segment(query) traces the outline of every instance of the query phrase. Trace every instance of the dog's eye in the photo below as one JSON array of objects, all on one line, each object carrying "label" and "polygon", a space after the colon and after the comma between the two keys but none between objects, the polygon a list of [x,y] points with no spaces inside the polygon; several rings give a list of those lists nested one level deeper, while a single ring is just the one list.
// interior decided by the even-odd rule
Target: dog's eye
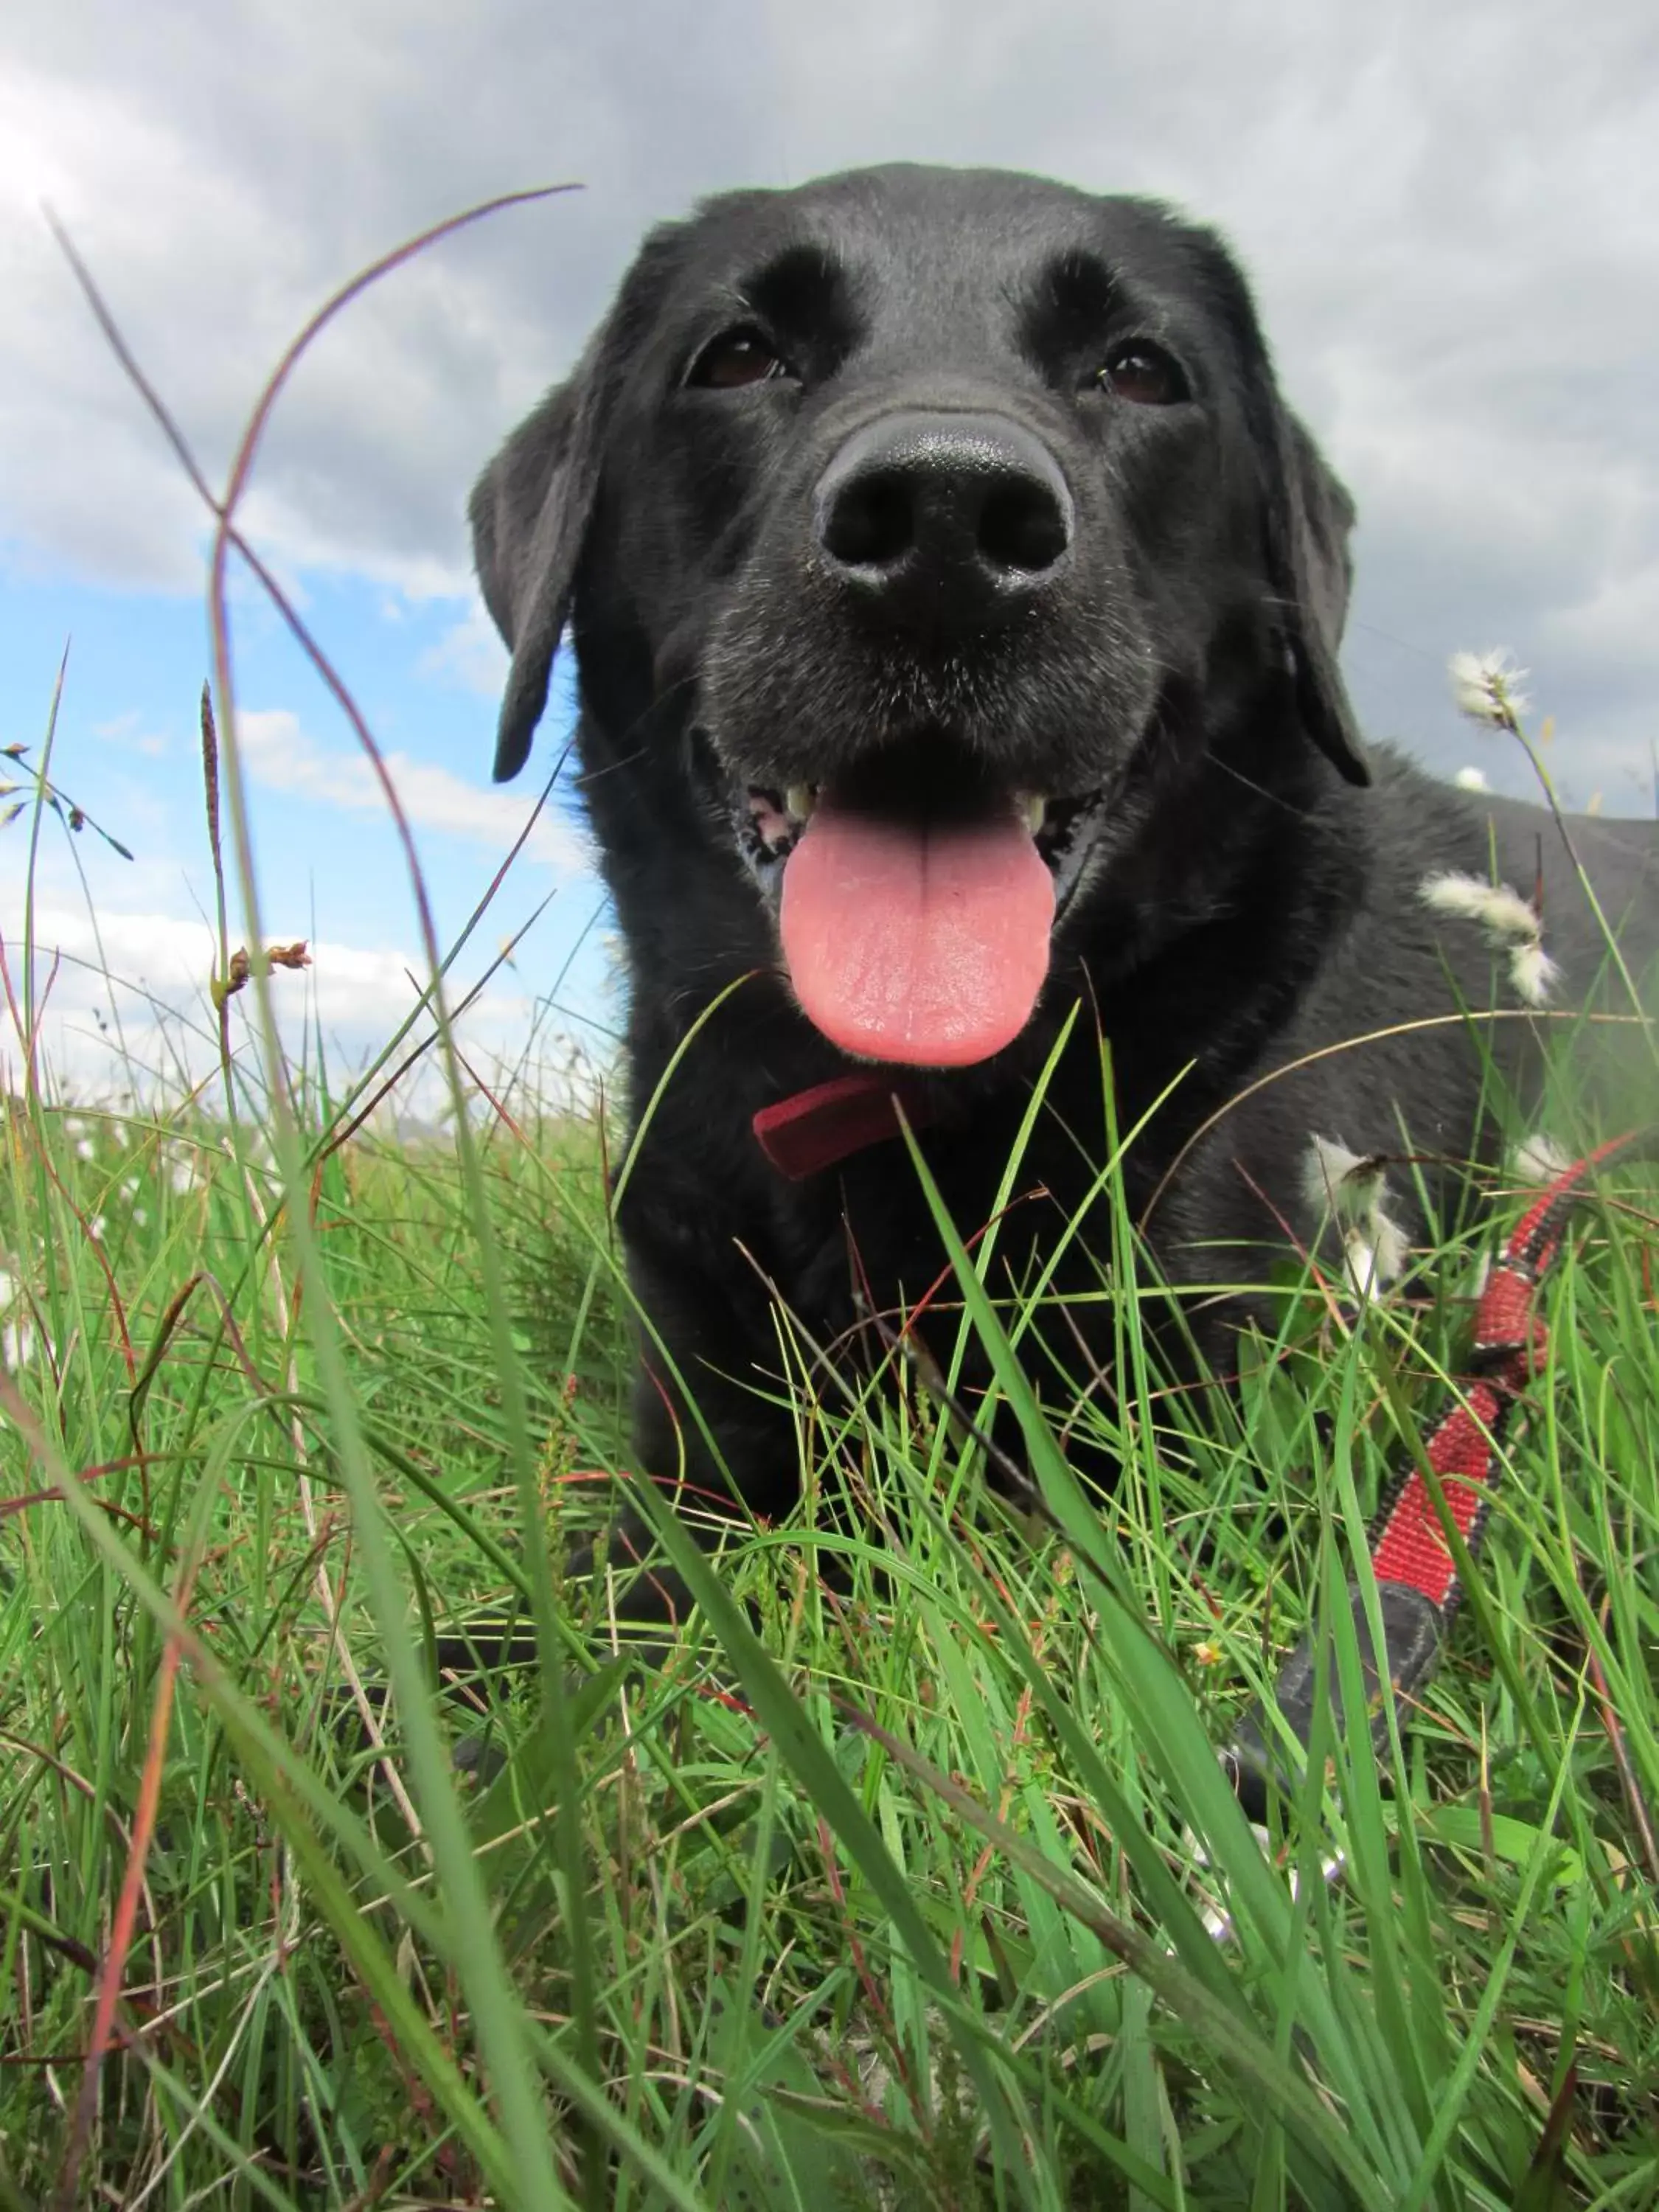
[{"label": "dog's eye", "polygon": [[713,338],[695,358],[684,380],[690,386],[726,390],[791,376],[793,372],[769,339],[754,325],[742,325],[728,329]]},{"label": "dog's eye", "polygon": [[1189,397],[1186,381],[1176,362],[1159,348],[1146,341],[1135,340],[1117,346],[1097,373],[1096,381],[1117,397],[1139,404],[1169,406]]}]

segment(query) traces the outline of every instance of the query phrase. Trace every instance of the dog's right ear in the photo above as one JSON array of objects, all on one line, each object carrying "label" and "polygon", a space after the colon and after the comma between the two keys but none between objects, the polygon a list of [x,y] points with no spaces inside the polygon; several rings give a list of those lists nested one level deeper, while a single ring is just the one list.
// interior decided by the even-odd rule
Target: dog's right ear
[{"label": "dog's right ear", "polygon": [[548,393],[488,465],[475,488],[469,506],[476,567],[486,605],[513,656],[501,710],[494,775],[498,782],[515,776],[527,759],[532,736],[545,706],[552,666],[568,612],[576,570],[597,494],[611,384],[606,329],[592,338],[569,380]]}]

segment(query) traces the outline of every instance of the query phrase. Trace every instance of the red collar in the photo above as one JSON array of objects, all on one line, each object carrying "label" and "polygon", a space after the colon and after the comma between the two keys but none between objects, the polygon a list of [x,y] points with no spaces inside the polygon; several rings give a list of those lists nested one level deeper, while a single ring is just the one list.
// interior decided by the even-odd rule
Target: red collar
[{"label": "red collar", "polygon": [[860,1069],[806,1089],[757,1112],[750,1125],[763,1153],[772,1166],[792,1182],[805,1179],[875,1144],[900,1134],[899,1109],[912,1128],[925,1126],[936,1118],[921,1084],[891,1073]]}]

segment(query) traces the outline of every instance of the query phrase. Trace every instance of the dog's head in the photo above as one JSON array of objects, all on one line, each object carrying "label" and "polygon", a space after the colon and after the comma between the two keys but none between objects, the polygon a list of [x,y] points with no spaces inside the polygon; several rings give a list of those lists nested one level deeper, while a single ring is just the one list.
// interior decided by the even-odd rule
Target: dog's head
[{"label": "dog's head", "polygon": [[570,380],[551,392],[490,465],[471,501],[477,564],[488,606],[514,653],[495,767],[503,778],[524,764],[567,622],[580,665],[592,774],[650,750],[647,777],[680,780],[678,834],[709,841],[739,858],[778,930],[796,997],[823,1032],[854,1054],[945,1066],[986,1059],[1024,1028],[1042,988],[1054,929],[1129,861],[1146,826],[1248,727],[1249,775],[1261,775],[1261,731],[1304,781],[1316,749],[1352,782],[1367,773],[1337,668],[1352,507],[1278,393],[1244,281],[1217,240],[1157,207],[1006,175],[903,168],[853,173],[791,191],[730,194],[649,238]]}]

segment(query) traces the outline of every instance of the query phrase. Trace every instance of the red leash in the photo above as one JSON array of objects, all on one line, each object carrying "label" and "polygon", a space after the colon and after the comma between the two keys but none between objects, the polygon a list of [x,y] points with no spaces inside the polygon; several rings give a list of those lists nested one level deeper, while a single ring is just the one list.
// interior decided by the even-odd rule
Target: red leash
[{"label": "red leash", "polygon": [[[1533,1304],[1540,1279],[1559,1252],[1568,1215],[1593,1170],[1646,1133],[1632,1130],[1601,1146],[1558,1176],[1528,1210],[1508,1241],[1480,1297],[1463,1394],[1428,1437],[1424,1455],[1442,1488],[1449,1514],[1472,1559],[1479,1553],[1498,1474],[1498,1446],[1516,1403],[1544,1363],[1548,1335]],[[1423,1474],[1414,1468],[1395,1482],[1370,1533],[1370,1554],[1382,1627],[1385,1665],[1395,1697],[1411,1698],[1431,1674],[1443,1647],[1461,1594],[1455,1562]],[[1249,1818],[1262,1823],[1272,1789],[1290,1796],[1296,1786],[1285,1759],[1281,1736],[1259,1706],[1246,1716],[1223,1755]],[[1304,1748],[1310,1738],[1316,1704],[1315,1637],[1311,1631],[1286,1659],[1274,1690],[1279,1711]],[[1348,1594],[1360,1654],[1373,1743],[1379,1757],[1388,1746],[1388,1714],[1361,1587],[1354,1582]],[[1340,1696],[1333,1681],[1328,1688],[1334,1730],[1343,1726]]]}]

